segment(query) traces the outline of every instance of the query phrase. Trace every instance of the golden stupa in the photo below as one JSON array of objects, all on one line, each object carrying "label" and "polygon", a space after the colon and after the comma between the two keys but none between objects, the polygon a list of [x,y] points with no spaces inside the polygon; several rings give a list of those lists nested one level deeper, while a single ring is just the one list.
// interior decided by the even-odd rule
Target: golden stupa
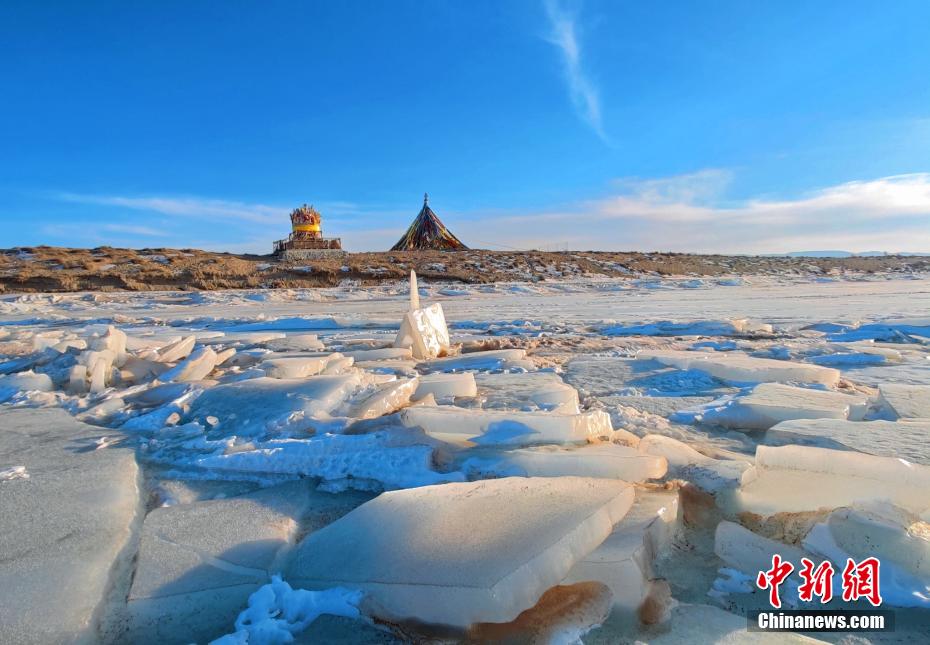
[{"label": "golden stupa", "polygon": [[320,254],[311,252],[324,251],[336,251],[341,252],[341,240],[337,238],[325,238],[322,234],[322,215],[311,205],[306,204],[293,210],[290,215],[292,231],[287,239],[276,241],[274,247],[275,254],[296,257],[309,257]]}]

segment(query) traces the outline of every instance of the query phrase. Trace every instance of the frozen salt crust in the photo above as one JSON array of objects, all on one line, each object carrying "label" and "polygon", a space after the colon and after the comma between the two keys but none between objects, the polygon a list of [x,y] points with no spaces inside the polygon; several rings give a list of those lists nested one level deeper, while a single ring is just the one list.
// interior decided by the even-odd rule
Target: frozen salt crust
[{"label": "frozen salt crust", "polygon": [[560,478],[511,478],[434,486],[384,493],[332,524],[308,536],[298,547],[285,575],[293,585],[315,590],[335,586],[357,587],[366,592],[366,610],[388,620],[412,620],[464,628],[476,622],[507,622],[535,604],[544,591],[560,582],[575,564],[600,544],[633,504],[633,488],[622,481],[564,477]]}]

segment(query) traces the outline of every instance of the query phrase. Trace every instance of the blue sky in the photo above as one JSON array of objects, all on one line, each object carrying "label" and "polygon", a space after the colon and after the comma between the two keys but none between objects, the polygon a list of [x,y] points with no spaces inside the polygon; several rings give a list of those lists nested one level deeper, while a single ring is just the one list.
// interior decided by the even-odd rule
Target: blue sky
[{"label": "blue sky", "polygon": [[400,236],[429,190],[433,207],[460,238],[474,247],[759,252],[819,249],[930,251],[930,4],[926,0],[632,2],[609,0],[266,2],[40,2],[5,0],[0,9],[0,245],[164,246],[264,252],[288,231],[287,211],[306,200],[323,210],[325,233],[340,236],[349,250],[385,250]]}]

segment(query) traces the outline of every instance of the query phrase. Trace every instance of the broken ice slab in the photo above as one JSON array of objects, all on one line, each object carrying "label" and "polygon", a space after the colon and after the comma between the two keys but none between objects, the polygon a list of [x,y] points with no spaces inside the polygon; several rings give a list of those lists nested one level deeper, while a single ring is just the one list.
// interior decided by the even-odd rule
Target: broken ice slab
[{"label": "broken ice slab", "polygon": [[868,557],[877,557],[880,561],[880,586],[883,603],[895,606],[930,608],[930,524],[899,508],[882,504],[864,508],[843,508],[835,510],[823,521],[815,525],[803,540],[804,547],[815,554],[842,565],[849,558],[859,561]]},{"label": "broken ice slab", "polygon": [[47,392],[53,390],[53,382],[47,374],[26,371],[9,375],[4,375],[0,376],[0,402],[8,401],[21,392],[34,391],[38,391]]},{"label": "broken ice slab", "polygon": [[584,443],[601,437],[610,436],[613,431],[609,415],[601,410],[590,411],[575,415],[543,412],[512,412],[469,409],[447,406],[432,407],[414,407],[403,410],[400,415],[401,423],[408,427],[420,427],[429,435],[442,441],[462,445],[522,445]]},{"label": "broken ice slab", "polygon": [[930,386],[888,383],[879,385],[881,402],[889,408],[898,418],[903,419],[917,418],[930,419]]},{"label": "broken ice slab", "polygon": [[281,379],[293,379],[304,378],[319,374],[328,366],[329,362],[343,358],[342,354],[329,354],[331,355],[270,358],[259,364],[259,368],[263,370],[267,377]]},{"label": "broken ice slab", "polygon": [[142,529],[138,558],[127,607],[128,628],[122,639],[135,643],[175,643],[206,642],[227,630],[252,593],[280,568],[284,554],[299,532],[316,529],[340,517],[368,499],[368,495],[357,493],[334,495],[312,491],[309,482],[302,480],[275,486],[237,497],[157,508],[146,516]]},{"label": "broken ice slab", "polygon": [[54,409],[7,409],[0,412],[0,464],[24,465],[30,477],[0,483],[0,641],[12,643],[91,643],[100,641],[99,628],[111,589],[123,589],[129,582],[131,554],[127,552],[134,526],[143,513],[138,468],[132,451],[124,448],[95,448],[103,434],[100,429],[75,421],[65,411]]},{"label": "broken ice slab", "polygon": [[774,426],[766,439],[766,443],[800,443],[798,434],[821,447],[834,448],[838,444],[860,452],[878,456],[902,458],[915,463],[930,466],[930,419],[911,419],[894,422],[882,420],[863,422],[829,419],[785,421]]},{"label": "broken ice slab", "polygon": [[316,334],[295,334],[280,338],[276,338],[262,342],[261,344],[270,350],[279,352],[286,351],[317,351],[321,350],[325,347]]},{"label": "broken ice slab", "polygon": [[730,396],[687,410],[680,411],[673,416],[673,420],[706,424],[741,430],[766,430],[783,421],[798,419],[862,419],[868,408],[868,397],[860,394],[856,395],[791,386],[778,383],[761,383],[744,395]]},{"label": "broken ice slab", "polygon": [[200,347],[173,368],[161,374],[158,379],[164,382],[183,382],[198,381],[207,377],[213,370],[217,363],[217,355],[210,347]]},{"label": "broken ice slab", "polygon": [[226,435],[233,434],[252,436],[285,431],[300,432],[312,427],[314,418],[327,417],[346,401],[361,386],[361,378],[357,373],[331,376],[315,376],[304,379],[278,379],[264,377],[215,386],[207,390],[193,402],[189,411],[185,416],[184,422],[196,421],[206,426],[206,418],[213,415],[218,421],[218,426]]},{"label": "broken ice slab", "polygon": [[654,577],[653,564],[657,556],[670,545],[671,540],[678,529],[679,517],[678,496],[677,491],[655,491],[637,490],[635,502],[622,520],[615,525],[611,533],[602,544],[574,565],[562,583],[569,583],[590,580],[602,582],[612,591],[614,611],[610,622],[615,625],[636,623],[636,614],[650,594]]},{"label": "broken ice slab", "polygon": [[729,521],[721,521],[715,530],[714,552],[728,567],[748,575],[754,576],[759,572],[771,568],[773,554],[779,554],[786,561],[790,562],[796,567],[800,567],[802,557],[814,560],[810,553],[794,546],[759,535],[740,525]]},{"label": "broken ice slab", "polygon": [[514,476],[547,477],[576,476],[620,479],[630,482],[639,482],[663,477],[667,470],[665,457],[646,454],[635,448],[608,443],[601,443],[571,448],[544,446],[508,451],[489,459],[481,459],[465,463],[462,468],[479,473],[483,476]]},{"label": "broken ice slab", "polygon": [[568,414],[578,414],[580,410],[578,391],[573,387],[565,383],[557,373],[540,371],[514,374],[477,374],[475,378],[485,409],[518,409],[529,411],[536,409],[553,410]]},{"label": "broken ice slab", "polygon": [[394,428],[389,431],[382,431],[358,435],[323,435],[305,439],[285,439],[260,442],[251,450],[244,450],[201,458],[194,464],[204,468],[234,472],[298,475],[319,478],[324,482],[326,490],[343,490],[350,488],[377,490],[414,487],[465,479],[461,473],[442,473],[434,471],[434,448],[421,433]]},{"label": "broken ice slab", "polygon": [[560,582],[577,562],[602,543],[633,503],[633,488],[623,481],[565,477],[557,478],[512,478],[449,484],[385,493],[302,541],[284,574],[293,585],[313,589],[342,586],[365,590],[367,611],[391,622],[409,620],[464,628],[479,622],[507,622],[535,604],[546,590]]},{"label": "broken ice slab", "polygon": [[798,634],[787,632],[751,632],[747,630],[746,617],[728,612],[715,606],[682,603],[672,608],[670,619],[653,633],[641,634],[638,640],[654,645],[691,645],[698,643],[709,645],[813,645],[827,642]]},{"label": "broken ice slab", "polygon": [[394,344],[395,348],[410,348],[414,358],[421,359],[428,359],[443,355],[449,351],[450,345],[450,338],[442,307],[438,302],[421,309],[413,309],[405,314]]},{"label": "broken ice slab", "polygon": [[347,416],[359,419],[370,419],[389,414],[409,405],[412,396],[417,389],[418,379],[397,380],[382,384],[376,387],[375,391],[353,405]]},{"label": "broken ice slab", "polygon": [[91,350],[100,351],[110,351],[114,357],[114,364],[117,366],[122,366],[126,359],[127,337],[125,333],[110,324],[105,334],[96,338],[92,339],[88,346]]},{"label": "broken ice slab", "polygon": [[533,369],[532,361],[526,359],[526,349],[506,349],[504,350],[497,350],[474,352],[456,356],[431,360],[422,364],[422,369],[427,372],[446,372],[472,370],[482,371],[515,368]]},{"label": "broken ice slab", "polygon": [[185,358],[192,352],[197,339],[195,335],[190,335],[179,340],[169,344],[159,349],[157,355],[153,360],[166,363],[176,362]]},{"label": "broken ice slab", "polygon": [[433,373],[421,376],[414,398],[419,399],[429,394],[440,400],[458,397],[467,398],[477,396],[477,387],[475,377],[470,371],[460,373]]},{"label": "broken ice slab", "polygon": [[358,350],[343,352],[344,355],[352,358],[358,361],[406,360],[412,359],[412,353],[409,348],[405,348],[389,347],[389,348]]},{"label": "broken ice slab", "polygon": [[651,434],[640,439],[638,448],[642,453],[664,457],[667,461],[668,475],[689,481],[702,490],[713,493],[726,488],[734,488],[738,486],[743,472],[750,467],[750,457],[745,461],[722,459],[716,459],[703,454],[682,442],[667,436]]},{"label": "broken ice slab", "polygon": [[772,325],[746,319],[732,319],[730,320],[711,320],[688,322],[661,321],[638,325],[612,325],[600,328],[600,333],[609,336],[628,336],[633,335],[656,336],[742,336],[771,335],[773,331]]},{"label": "broken ice slab", "polygon": [[636,359],[641,360],[654,360],[664,365],[683,370],[699,370],[725,381],[734,383],[773,382],[790,382],[817,383],[832,387],[839,383],[840,373],[837,369],[802,363],[752,357],[736,352],[700,352],[665,350],[649,350],[638,352]]},{"label": "broken ice slab", "polygon": [[754,465],[743,474],[741,487],[724,503],[734,512],[746,511],[763,516],[784,512],[827,510],[859,503],[889,502],[917,514],[930,510],[930,467],[911,463],[901,459],[873,456],[860,453],[804,446],[784,446],[780,447],[758,446]]},{"label": "broken ice slab", "polygon": [[825,354],[809,357],[811,362],[818,365],[841,368],[848,368],[866,367],[885,364],[886,360],[885,356],[873,353],[859,352],[836,352],[838,353]]}]

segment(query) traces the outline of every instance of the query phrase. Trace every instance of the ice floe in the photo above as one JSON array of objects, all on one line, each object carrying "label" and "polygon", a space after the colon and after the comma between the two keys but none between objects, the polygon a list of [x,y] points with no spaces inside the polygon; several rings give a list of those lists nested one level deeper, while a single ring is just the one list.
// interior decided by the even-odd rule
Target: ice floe
[{"label": "ice floe", "polygon": [[560,582],[576,563],[601,544],[630,507],[634,496],[631,486],[621,481],[565,477],[557,478],[513,478],[449,484],[385,493],[330,525],[308,536],[298,547],[285,575],[292,584],[311,589],[345,586],[364,590],[368,612],[389,620],[411,620],[464,628],[479,622],[509,622],[534,605],[546,590]]}]

